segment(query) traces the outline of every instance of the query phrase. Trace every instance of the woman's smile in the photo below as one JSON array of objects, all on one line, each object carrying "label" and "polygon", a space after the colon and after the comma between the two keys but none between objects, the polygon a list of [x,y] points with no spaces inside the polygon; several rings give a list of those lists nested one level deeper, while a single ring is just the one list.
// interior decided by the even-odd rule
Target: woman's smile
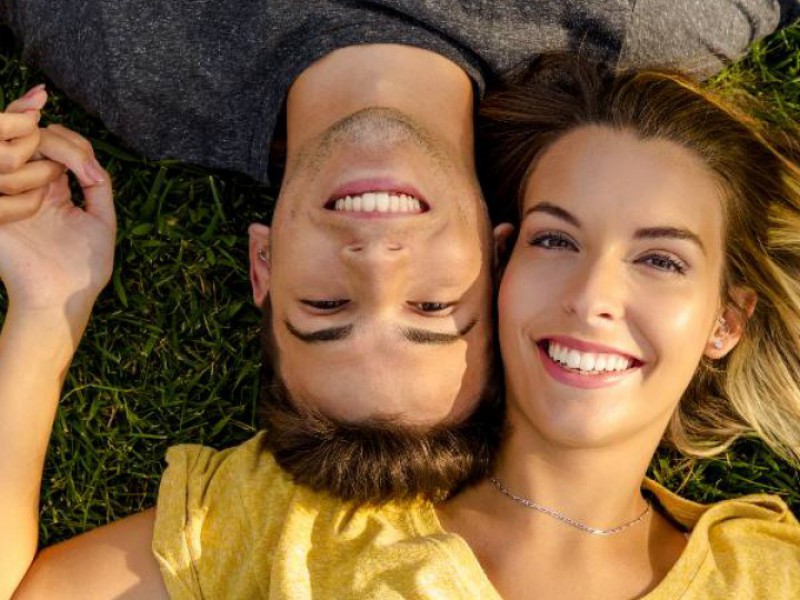
[{"label": "woman's smile", "polygon": [[591,343],[564,336],[543,338],[537,344],[538,354],[546,372],[554,379],[560,383],[574,387],[591,389],[615,385],[641,368],[645,364],[640,360],[609,347]]}]

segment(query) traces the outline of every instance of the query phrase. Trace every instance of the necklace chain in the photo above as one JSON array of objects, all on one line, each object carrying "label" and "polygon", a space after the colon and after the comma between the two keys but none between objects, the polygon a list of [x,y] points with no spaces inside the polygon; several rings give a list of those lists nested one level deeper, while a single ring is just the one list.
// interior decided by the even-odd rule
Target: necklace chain
[{"label": "necklace chain", "polygon": [[528,508],[539,512],[579,530],[592,535],[599,536],[609,536],[618,534],[643,521],[650,512],[651,508],[650,502],[645,500],[647,506],[641,514],[633,519],[616,527],[607,529],[591,527],[581,522],[571,518],[556,510],[546,507],[531,500],[517,495],[507,489],[503,483],[495,477],[491,476],[488,478],[498,491],[518,503]]}]

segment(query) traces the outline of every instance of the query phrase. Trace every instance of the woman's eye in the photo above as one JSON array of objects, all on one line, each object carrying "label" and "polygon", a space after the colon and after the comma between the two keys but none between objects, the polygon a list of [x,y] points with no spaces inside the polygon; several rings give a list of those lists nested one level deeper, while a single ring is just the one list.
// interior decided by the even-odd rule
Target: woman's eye
[{"label": "woman's eye", "polygon": [[664,254],[650,254],[640,259],[639,262],[653,267],[659,270],[671,273],[681,274],[679,275],[685,274],[687,266],[681,259]]},{"label": "woman's eye", "polygon": [[443,311],[451,307],[453,303],[441,302],[418,302],[412,304],[415,308],[421,312],[428,313],[434,313]]},{"label": "woman's eye", "polygon": [[577,244],[568,236],[559,232],[547,232],[536,235],[529,240],[529,246],[538,247],[548,249],[562,250],[577,249]]},{"label": "woman's eye", "polygon": [[342,298],[337,300],[301,300],[302,303],[316,309],[326,311],[334,310],[343,306],[350,301]]}]

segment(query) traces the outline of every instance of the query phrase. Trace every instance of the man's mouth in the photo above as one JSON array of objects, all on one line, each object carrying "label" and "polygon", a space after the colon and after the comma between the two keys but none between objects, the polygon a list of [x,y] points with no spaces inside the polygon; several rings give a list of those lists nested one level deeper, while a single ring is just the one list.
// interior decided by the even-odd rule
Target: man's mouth
[{"label": "man's mouth", "polygon": [[324,205],[324,209],[356,216],[401,216],[421,214],[430,211],[430,206],[415,187],[395,180],[391,178],[374,177],[361,179],[349,182],[338,187]]},{"label": "man's mouth", "polygon": [[579,349],[566,344],[547,339],[538,342],[539,346],[549,359],[564,369],[577,374],[589,376],[595,376],[613,373],[621,373],[642,366],[643,362],[631,356],[612,352],[598,352]]},{"label": "man's mouth", "polygon": [[345,197],[333,200],[326,204],[326,208],[340,212],[359,213],[393,213],[418,214],[426,211],[427,207],[418,199],[405,194],[398,194],[387,192],[369,192],[363,194]]}]

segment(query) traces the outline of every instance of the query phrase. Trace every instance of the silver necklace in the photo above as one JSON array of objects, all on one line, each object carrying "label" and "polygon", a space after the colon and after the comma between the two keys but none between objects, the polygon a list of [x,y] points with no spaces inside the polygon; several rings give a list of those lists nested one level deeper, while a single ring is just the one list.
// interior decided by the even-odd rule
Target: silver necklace
[{"label": "silver necklace", "polygon": [[519,496],[508,490],[502,482],[495,477],[491,476],[488,478],[497,490],[509,498],[528,508],[539,512],[589,534],[599,536],[609,536],[618,534],[643,521],[650,512],[651,508],[649,501],[645,500],[647,505],[644,511],[638,516],[632,520],[615,527],[607,529],[592,527],[569,517],[560,512],[537,503],[529,499]]}]

